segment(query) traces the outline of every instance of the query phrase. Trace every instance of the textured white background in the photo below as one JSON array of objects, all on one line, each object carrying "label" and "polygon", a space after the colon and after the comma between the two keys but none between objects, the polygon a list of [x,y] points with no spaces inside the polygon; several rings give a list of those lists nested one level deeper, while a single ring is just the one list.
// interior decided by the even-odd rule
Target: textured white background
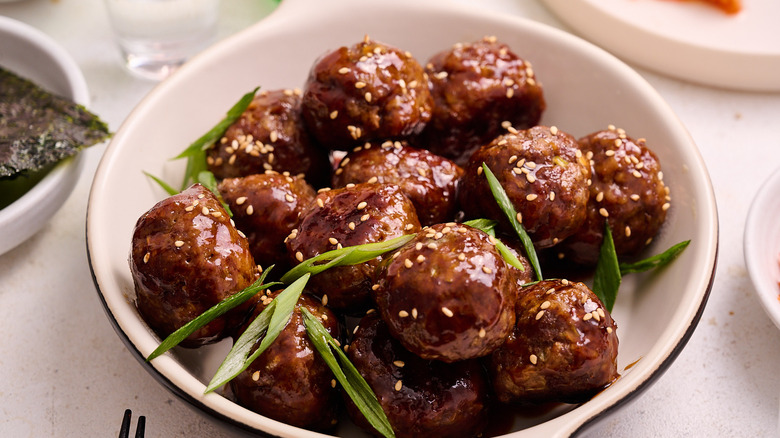
[{"label": "textured white background", "polygon": [[[716,192],[720,218],[720,255],[714,286],[701,322],[685,349],[665,374],[638,399],[588,430],[586,436],[627,437],[777,437],[778,433],[780,333],[764,313],[747,276],[742,249],[742,234],[749,203],[763,180],[780,164],[780,93],[743,93],[699,86],[639,69],[640,73],[661,93],[691,132],[707,163]],[[88,150],[85,170],[72,196],[44,229],[28,241],[0,258],[0,437],[82,437],[115,436],[125,407],[147,417],[147,437],[243,436],[238,432],[201,415],[156,383],[124,347],[107,320],[92,283],[85,251],[85,212],[92,176],[105,145]],[[0,13],[32,25],[52,36],[75,58],[86,78],[92,99],[91,108],[116,130],[130,111],[155,84],[133,78],[121,68],[101,0],[30,0],[0,5]],[[258,21],[273,9],[271,0],[229,0],[221,3],[220,38]],[[515,14],[567,29],[540,4],[533,0],[453,0],[508,14]]]}]

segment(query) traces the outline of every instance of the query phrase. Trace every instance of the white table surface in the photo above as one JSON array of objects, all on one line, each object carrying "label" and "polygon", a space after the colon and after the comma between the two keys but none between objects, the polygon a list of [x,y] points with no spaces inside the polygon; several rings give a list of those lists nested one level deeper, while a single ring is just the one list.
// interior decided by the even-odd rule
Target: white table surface
[{"label": "white table surface", "polygon": [[[706,310],[691,340],[666,373],[638,399],[588,430],[586,436],[627,437],[778,437],[780,333],[764,313],[749,281],[743,259],[742,240],[747,209],[759,185],[780,163],[780,93],[747,93],[703,87],[638,69],[670,104],[696,140],[710,171],[717,197],[720,219],[720,249],[717,273]],[[0,437],[89,437],[116,436],[124,409],[131,408],[135,415],[147,415],[147,437],[244,436],[241,432],[203,416],[158,384],[125,348],[104,314],[90,275],[85,248],[85,211],[93,174],[105,145],[88,149],[85,170],[71,197],[41,232],[0,258]],[[156,84],[135,78],[121,68],[117,48],[113,45],[102,0],[28,0],[0,5],[0,14],[28,23],[53,37],[74,57],[86,77],[94,110],[115,130],[141,98]],[[222,2],[219,37],[224,37],[255,22],[273,10],[273,0],[230,0]],[[479,0],[479,7],[521,16],[567,29],[535,0]]]}]

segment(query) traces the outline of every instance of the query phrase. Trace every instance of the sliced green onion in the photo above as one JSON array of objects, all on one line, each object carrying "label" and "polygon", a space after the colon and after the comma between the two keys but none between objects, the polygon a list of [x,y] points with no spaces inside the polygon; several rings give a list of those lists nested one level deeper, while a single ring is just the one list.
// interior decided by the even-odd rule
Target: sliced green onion
[{"label": "sliced green onion", "polygon": [[198,173],[197,180],[199,183],[212,192],[219,201],[230,217],[234,216],[228,204],[224,200],[221,194],[218,189],[218,184],[214,175],[211,171],[205,170]]},{"label": "sliced green onion", "polygon": [[149,173],[144,171],[143,173],[154,181],[170,195],[172,196],[177,194],[180,192],[171,186],[169,185],[161,179]]},{"label": "sliced green onion", "polygon": [[618,261],[611,230],[608,224],[605,224],[605,232],[594,274],[592,290],[602,302],[610,313],[616,300],[617,295],[622,279],[621,273],[618,265]]},{"label": "sliced green onion", "polygon": [[620,263],[619,266],[621,274],[624,275],[631,273],[636,273],[658,268],[665,266],[672,262],[678,255],[682,253],[689,244],[691,240],[687,240],[674,245],[662,253],[650,257],[633,263]]},{"label": "sliced green onion", "polygon": [[[252,322],[238,339],[220,366],[204,392],[208,393],[224,385],[246,369],[252,362],[270,346],[289,321],[296,304],[309,278],[307,273],[289,286],[275,298],[263,310]],[[262,336],[263,338],[257,349],[250,355],[251,349]]]},{"label": "sliced green onion", "polygon": [[493,237],[493,242],[497,250],[502,256],[507,263],[523,272],[525,271],[525,267],[515,255],[502,241],[495,237],[495,228],[498,222],[493,220],[485,219],[475,219],[462,223],[464,224],[480,230]]},{"label": "sliced green onion", "polygon": [[281,283],[275,282],[263,284],[263,282],[270,271],[273,267],[273,265],[266,269],[260,277],[251,285],[239,292],[221,301],[169,335],[147,358],[146,361],[150,361],[166,352],[177,345],[193,333],[230,310],[242,304],[260,291]]},{"label": "sliced green onion", "polygon": [[314,275],[332,267],[351,265],[362,263],[377,257],[385,253],[399,248],[414,238],[415,235],[404,235],[385,241],[346,247],[340,249],[329,251],[314,257],[307,259],[283,275],[280,281],[287,284],[307,273]]},{"label": "sliced green onion", "polygon": [[533,243],[522,225],[517,219],[517,213],[503,188],[500,183],[487,165],[483,162],[482,167],[491,191],[497,203],[508,219],[523,244],[529,261],[538,280],[543,280],[541,268]]},{"label": "sliced green onion", "polygon": [[187,158],[187,165],[181,189],[184,190],[191,182],[196,181],[198,176],[201,171],[207,170],[206,159],[206,150],[223,136],[225,132],[231,125],[237,121],[252,101],[259,87],[256,87],[254,90],[243,95],[240,100],[229,109],[225,117],[204,135],[199,138],[180,154],[172,159]]},{"label": "sliced green onion", "polygon": [[356,406],[372,426],[385,437],[390,438],[395,437],[392,427],[370,386],[360,374],[330,334],[315,316],[311,314],[307,308],[301,308],[304,319],[305,328],[310,339],[319,353]]}]

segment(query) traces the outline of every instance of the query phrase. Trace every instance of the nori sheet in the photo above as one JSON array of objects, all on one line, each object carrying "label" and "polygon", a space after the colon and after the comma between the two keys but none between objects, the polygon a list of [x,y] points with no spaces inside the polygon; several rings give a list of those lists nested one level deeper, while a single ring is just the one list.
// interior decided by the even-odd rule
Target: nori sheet
[{"label": "nori sheet", "polygon": [[34,83],[0,67],[0,179],[11,178],[23,172],[34,171],[73,155],[81,149],[104,141],[110,137],[108,126],[95,115],[87,111],[84,107],[64,98],[45,91]]}]

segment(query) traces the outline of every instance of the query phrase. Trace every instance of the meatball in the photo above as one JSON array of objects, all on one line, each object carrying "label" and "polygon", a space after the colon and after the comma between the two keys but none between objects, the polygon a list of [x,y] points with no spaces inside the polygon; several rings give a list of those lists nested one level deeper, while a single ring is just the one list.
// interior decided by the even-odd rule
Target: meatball
[{"label": "meatball", "polygon": [[276,90],[259,92],[239,119],[228,128],[222,138],[211,148],[207,151],[207,167],[219,179],[244,176],[261,173],[266,170],[287,171],[294,175],[304,175],[307,181],[317,186],[327,184],[331,169],[328,154],[312,142],[305,128],[301,114],[301,90]]},{"label": "meatball", "polygon": [[553,246],[579,229],[585,219],[591,174],[590,165],[572,136],[554,127],[538,126],[526,130],[518,131],[510,127],[508,134],[498,137],[489,144],[477,150],[467,164],[459,189],[459,203],[468,217],[486,217],[500,221],[506,231],[510,224],[494,198],[481,168],[483,162],[488,165],[506,192],[519,216],[520,221],[528,233],[537,249]]},{"label": "meatball", "polygon": [[[334,376],[311,342],[307,334],[300,308],[304,307],[317,317],[335,339],[339,337],[339,324],[336,316],[316,299],[304,293],[299,300],[289,322],[270,346],[251,363],[247,369],[231,380],[230,387],[238,403],[247,408],[267,417],[298,427],[317,430],[323,430],[333,427],[337,422],[340,394],[331,384]],[[255,318],[278,293],[268,295],[254,313]]]},{"label": "meatball", "polygon": [[423,230],[412,240],[401,248],[378,274],[374,297],[380,314],[394,336],[408,349],[422,358],[453,362],[487,355],[502,344],[514,325],[515,278],[487,234],[469,226],[449,223],[435,225]]},{"label": "meatball", "polygon": [[312,67],[305,85],[303,99],[303,116],[310,131],[321,144],[330,149],[347,150],[353,146],[377,139],[395,139],[419,133],[430,119],[433,102],[422,67],[409,53],[381,43],[373,41],[366,37],[363,41],[350,47],[342,47],[324,55]]},{"label": "meatball", "polygon": [[[314,203],[302,214],[300,225],[286,239],[287,248],[295,263],[338,248],[382,241],[408,234],[413,234],[420,230],[420,224],[411,201],[394,185],[365,183],[324,191],[318,194]],[[357,265],[334,267],[312,277],[308,284],[310,290],[325,300],[331,308],[351,312],[365,310],[370,304],[370,293],[375,270],[383,257],[379,257]]]},{"label": "meatball", "polygon": [[263,266],[275,264],[279,272],[289,268],[287,250],[284,240],[300,223],[300,215],[313,200],[316,194],[313,188],[302,179],[273,171],[267,171],[263,174],[257,174],[239,178],[228,178],[219,183],[219,190],[233,213],[233,218],[237,228],[247,236],[251,252],[256,263]]},{"label": "meatball", "polygon": [[492,140],[503,132],[501,124],[506,121],[520,129],[530,128],[538,123],[546,106],[541,85],[536,79],[531,64],[514,54],[507,45],[497,41],[495,37],[486,37],[480,41],[469,44],[457,44],[450,49],[434,55],[424,68],[429,78],[434,102],[434,108],[431,120],[415,144],[451,159],[463,166],[475,150]]},{"label": "meatball", "polygon": [[564,241],[561,250],[566,258],[576,263],[591,266],[596,264],[605,230],[605,221],[610,225],[617,254],[621,256],[637,254],[649,244],[664,222],[670,204],[669,189],[663,182],[660,164],[655,154],[647,148],[644,139],[634,140],[621,129],[611,128],[593,133],[579,140],[582,150],[592,161],[593,171],[593,183],[590,188],[590,199],[587,205],[587,220],[575,234]]},{"label": "meatball", "polygon": [[[214,305],[251,285],[257,277],[258,271],[251,255],[247,241],[234,226],[217,198],[200,184],[196,184],[185,190],[158,203],[138,219],[133,232],[130,264],[136,295],[136,305],[142,318],[160,337],[164,338]],[[218,341],[243,322],[250,301],[206,325],[185,339],[180,345],[186,347],[196,347]]]},{"label": "meatball", "polygon": [[464,171],[452,161],[436,155],[426,150],[416,149],[398,141],[394,142],[387,141],[378,146],[368,143],[357,147],[341,161],[333,176],[332,183],[334,187],[342,187],[349,183],[372,182],[397,184],[414,205],[422,225],[427,226],[452,220],[455,214],[457,201],[456,196],[457,184]]},{"label": "meatball", "polygon": [[546,280],[527,287],[519,293],[516,307],[517,317],[516,326],[504,345],[493,352],[486,362],[496,396],[502,402],[517,402],[530,403],[557,402],[578,403],[587,400],[618,377],[616,358],[618,350],[618,339],[615,331],[616,326],[610,315],[592,291],[582,283],[576,283],[565,280]]},{"label": "meatball", "polygon": [[[488,394],[489,386],[481,364],[474,360],[457,362],[452,364],[422,359],[407,350],[391,336],[386,324],[374,313],[362,318],[349,346],[348,357],[375,393],[397,437],[468,437],[479,436],[486,424],[489,405]],[[348,412],[355,423],[369,431],[373,429],[351,401],[347,400]]]}]

